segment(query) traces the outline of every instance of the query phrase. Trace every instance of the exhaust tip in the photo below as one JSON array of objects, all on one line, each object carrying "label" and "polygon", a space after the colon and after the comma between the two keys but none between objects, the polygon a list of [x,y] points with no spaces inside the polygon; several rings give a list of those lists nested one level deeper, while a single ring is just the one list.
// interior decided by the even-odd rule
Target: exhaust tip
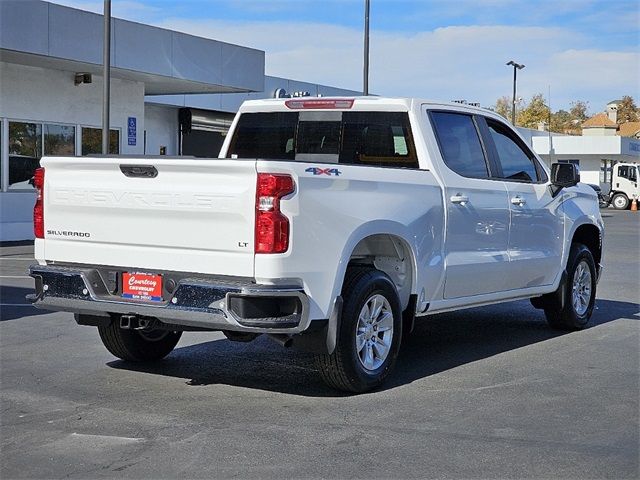
[{"label": "exhaust tip", "polygon": [[287,348],[291,347],[293,343],[293,339],[291,336],[283,334],[269,334],[268,336],[277,343],[286,348]]}]

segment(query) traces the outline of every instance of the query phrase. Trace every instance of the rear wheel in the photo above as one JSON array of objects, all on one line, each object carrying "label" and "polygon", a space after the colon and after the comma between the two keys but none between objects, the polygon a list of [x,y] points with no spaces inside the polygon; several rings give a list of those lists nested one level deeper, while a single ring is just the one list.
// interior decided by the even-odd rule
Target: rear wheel
[{"label": "rear wheel", "polygon": [[567,280],[564,290],[563,306],[557,305],[546,307],[544,311],[549,325],[554,328],[564,330],[576,330],[585,328],[589,322],[595,304],[597,275],[594,261],[590,250],[584,244],[572,243],[567,266]]},{"label": "rear wheel", "polygon": [[100,337],[107,350],[115,356],[123,360],[141,362],[158,360],[163,358],[169,354],[174,348],[180,339],[182,332],[176,332],[158,329],[141,330],[121,329],[117,321],[113,321],[109,326],[99,326],[98,329]]},{"label": "rear wheel", "polygon": [[373,268],[355,267],[347,271],[343,289],[343,311],[335,351],[329,355],[325,354],[316,356],[316,364],[324,381],[333,388],[357,393],[369,390],[381,384],[395,365],[400,346],[402,331],[402,318],[398,296],[394,285],[387,275]]},{"label": "rear wheel", "polygon": [[628,208],[629,204],[629,200],[625,194],[621,193],[616,193],[613,198],[611,202],[613,205],[615,209],[621,210],[625,210]]}]

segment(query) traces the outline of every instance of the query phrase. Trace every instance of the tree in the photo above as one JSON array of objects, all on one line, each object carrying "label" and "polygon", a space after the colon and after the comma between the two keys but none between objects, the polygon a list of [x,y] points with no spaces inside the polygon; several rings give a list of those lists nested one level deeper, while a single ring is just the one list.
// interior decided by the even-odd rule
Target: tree
[{"label": "tree", "polygon": [[517,118],[518,125],[528,128],[537,128],[541,122],[548,122],[550,111],[549,107],[545,104],[545,99],[542,93],[534,94],[529,103],[520,113]]},{"label": "tree", "polygon": [[619,125],[623,123],[630,122],[635,122],[639,120],[640,115],[640,111],[635,104],[634,99],[630,96],[626,95],[622,97],[621,102],[617,106],[617,124]]},{"label": "tree", "polygon": [[588,107],[588,102],[580,100],[570,102],[570,112],[571,118],[574,124],[579,127],[581,124],[589,118]]},{"label": "tree", "polygon": [[493,108],[494,111],[505,118],[510,119],[511,113],[511,97],[505,96],[501,96],[503,97],[498,98]]},{"label": "tree", "polygon": [[561,109],[551,115],[551,123],[550,130],[553,132],[562,133],[566,133],[574,128],[572,121],[572,117],[570,112]]}]

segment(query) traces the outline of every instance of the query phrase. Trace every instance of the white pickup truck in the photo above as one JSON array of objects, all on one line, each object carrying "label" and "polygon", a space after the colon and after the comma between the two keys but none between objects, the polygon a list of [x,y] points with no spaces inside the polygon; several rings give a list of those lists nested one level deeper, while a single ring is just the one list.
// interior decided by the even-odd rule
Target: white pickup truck
[{"label": "white pickup truck", "polygon": [[379,385],[394,367],[403,336],[410,334],[416,317],[529,297],[534,307],[543,309],[551,327],[573,329],[585,328],[592,313],[602,258],[603,225],[594,190],[579,182],[579,174],[573,164],[554,164],[550,172],[503,117],[479,108],[411,99],[306,97],[245,102],[237,114],[218,159],[150,157],[44,157],[34,179],[39,194],[34,211],[36,261],[29,271],[35,279],[34,305],[43,309],[73,312],[79,324],[97,326],[104,345],[112,354],[126,361],[154,361],[169,355],[184,330],[222,331],[230,340],[247,341],[266,333],[281,343],[316,353],[319,373],[331,387],[360,393]]}]

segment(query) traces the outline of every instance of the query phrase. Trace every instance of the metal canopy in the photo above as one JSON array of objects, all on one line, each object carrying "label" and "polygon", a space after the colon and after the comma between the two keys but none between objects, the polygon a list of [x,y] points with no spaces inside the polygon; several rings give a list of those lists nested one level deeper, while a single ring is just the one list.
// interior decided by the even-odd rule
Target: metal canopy
[{"label": "metal canopy", "polygon": [[[264,87],[264,52],[258,50],[114,18],[111,35],[111,55],[112,77],[144,82],[146,95],[208,93],[230,93],[262,91]],[[103,21],[102,15],[35,0],[1,0],[0,5],[0,60],[25,65],[102,75]]]}]

